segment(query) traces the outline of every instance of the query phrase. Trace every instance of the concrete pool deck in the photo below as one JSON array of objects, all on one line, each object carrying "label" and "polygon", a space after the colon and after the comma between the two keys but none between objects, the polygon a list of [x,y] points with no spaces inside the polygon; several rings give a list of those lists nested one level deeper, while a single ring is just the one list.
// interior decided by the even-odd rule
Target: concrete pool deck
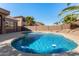
[{"label": "concrete pool deck", "polygon": [[[11,45],[11,41],[15,39],[14,38],[20,37],[24,35],[19,32],[18,32],[16,33],[3,34],[0,35],[0,56],[5,56],[12,55],[16,55],[17,53],[17,51],[12,48]],[[15,53],[15,51],[16,51],[16,52]]]},{"label": "concrete pool deck", "polygon": [[[18,51],[11,46],[11,41],[15,39],[16,38],[23,36],[24,34],[21,33],[23,32],[16,32],[16,33],[2,34],[0,36],[0,56],[43,56],[41,55],[33,54],[29,53],[25,53]],[[53,55],[57,56],[55,55],[60,56],[68,56],[79,55],[79,34],[73,33],[74,34],[70,33],[57,33],[58,34],[60,34],[70,39],[71,39],[78,44],[78,47],[73,50],[74,51],[64,53],[56,54],[51,54]],[[57,34],[55,33],[57,32],[51,32],[53,33]],[[47,55],[50,56],[52,55]],[[78,31],[77,33],[79,33]],[[45,54],[44,56],[46,56]]]}]

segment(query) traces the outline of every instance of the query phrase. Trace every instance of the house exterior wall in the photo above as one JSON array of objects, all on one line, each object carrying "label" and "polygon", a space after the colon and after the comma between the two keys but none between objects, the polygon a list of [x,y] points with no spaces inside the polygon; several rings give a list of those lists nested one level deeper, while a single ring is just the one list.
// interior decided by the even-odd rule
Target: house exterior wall
[{"label": "house exterior wall", "polygon": [[22,22],[22,18],[16,18],[17,21],[18,19],[18,24],[17,22],[18,27],[18,31],[21,31]]},{"label": "house exterior wall", "polygon": [[[2,20],[2,25],[1,26],[3,27],[0,27],[2,29],[1,32],[4,33],[5,33],[5,26],[4,28],[5,22],[5,17],[6,15],[2,13],[0,13],[0,14],[2,18],[2,19],[0,19],[1,20]],[[1,22],[0,23],[1,25]]]},{"label": "house exterior wall", "polygon": [[[6,10],[0,8],[0,34],[11,32],[13,32],[17,31],[17,25],[18,21],[14,19],[8,18],[7,20],[6,16],[9,16],[10,12]],[[6,26],[6,22],[8,22],[7,26],[8,24],[8,27],[6,27]]]},{"label": "house exterior wall", "polygon": [[21,31],[23,26],[25,25],[25,24],[24,20],[23,22],[24,18],[25,17],[20,16],[14,17],[18,22],[17,24],[18,26],[18,31]]},{"label": "house exterior wall", "polygon": [[12,32],[16,32],[17,30],[17,21],[13,20],[8,18],[9,19],[5,19],[5,29],[6,33]]}]

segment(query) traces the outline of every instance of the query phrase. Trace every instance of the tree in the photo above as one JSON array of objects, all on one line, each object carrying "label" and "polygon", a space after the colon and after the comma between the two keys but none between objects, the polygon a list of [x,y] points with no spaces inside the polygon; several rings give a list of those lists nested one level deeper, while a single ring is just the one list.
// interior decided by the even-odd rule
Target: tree
[{"label": "tree", "polygon": [[67,3],[67,6],[71,5],[71,3]]},{"label": "tree", "polygon": [[78,15],[76,14],[68,14],[70,15],[66,15],[63,19],[65,19],[61,22],[64,23],[71,24],[77,20],[77,17],[79,14]]},{"label": "tree", "polygon": [[60,22],[55,22],[54,24],[58,25]]},{"label": "tree", "polygon": [[46,25],[44,23],[40,22],[36,22],[36,23],[42,25]]},{"label": "tree", "polygon": [[61,15],[66,13],[69,12],[76,13],[74,12],[79,12],[79,6],[71,6],[69,7],[68,7],[62,10],[60,14],[58,15],[62,16]]},{"label": "tree", "polygon": [[30,16],[27,16],[26,19],[26,25],[29,26],[33,26],[35,23],[34,19],[35,21],[34,17]]},{"label": "tree", "polygon": [[[68,6],[72,3],[67,3],[67,5],[68,7],[62,10],[60,14],[59,15],[59,16],[66,15],[63,19],[62,17],[63,21],[61,22],[66,23],[71,23],[76,21],[78,16],[79,16],[79,14],[76,13],[79,12],[79,6],[78,5],[74,6]],[[68,12],[70,14],[64,14]]]}]

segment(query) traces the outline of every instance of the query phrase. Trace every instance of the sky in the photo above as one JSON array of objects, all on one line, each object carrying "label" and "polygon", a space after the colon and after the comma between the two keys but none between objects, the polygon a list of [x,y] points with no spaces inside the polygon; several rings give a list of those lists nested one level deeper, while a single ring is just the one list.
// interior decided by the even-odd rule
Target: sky
[{"label": "sky", "polygon": [[2,3],[1,5],[0,3],[0,8],[3,8],[10,11],[10,16],[26,16],[24,17],[29,16],[33,16],[35,19],[35,21],[41,22],[45,24],[46,25],[54,25],[52,24],[58,21],[60,21],[60,17],[58,15],[63,9],[67,7],[68,6],[64,3]]}]

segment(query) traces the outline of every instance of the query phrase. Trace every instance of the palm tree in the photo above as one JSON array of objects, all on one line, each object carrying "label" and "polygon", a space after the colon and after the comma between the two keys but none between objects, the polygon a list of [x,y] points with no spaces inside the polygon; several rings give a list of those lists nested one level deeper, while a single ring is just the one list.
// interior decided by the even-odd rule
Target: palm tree
[{"label": "palm tree", "polygon": [[58,15],[61,15],[68,12],[73,12],[71,13],[79,12],[79,6],[71,6],[69,7],[68,7],[62,10],[60,14]]},{"label": "palm tree", "polygon": [[57,25],[61,23],[60,20],[59,22],[56,22],[53,24]]},{"label": "palm tree", "polygon": [[[78,20],[77,19],[79,15],[77,12],[79,12],[79,5],[74,5],[76,6],[68,6],[67,8],[63,9],[59,15],[62,16],[62,15],[66,15],[67,16],[63,17],[63,21],[61,22],[66,23],[71,25],[71,29],[75,24],[73,23]],[[65,14],[65,13],[69,13],[69,14]],[[70,12],[71,12],[72,13],[70,13]]]},{"label": "palm tree", "polygon": [[71,5],[71,3],[67,3],[67,6]]},{"label": "palm tree", "polygon": [[[67,21],[67,23],[71,23],[75,21],[76,21],[76,20],[79,15],[79,14],[75,13],[78,12],[79,12],[79,5],[73,6],[68,6],[72,3],[67,3],[67,5],[68,7],[62,10],[60,14],[59,15],[59,16],[66,15],[65,17],[61,19],[65,19],[62,21],[66,23]],[[65,15],[67,14],[64,14],[68,12],[70,14]],[[71,12],[72,13],[70,13],[70,12]]]},{"label": "palm tree", "polygon": [[71,24],[76,21],[77,21],[77,17],[79,14],[70,14],[66,15],[63,19],[65,19],[61,22],[69,24],[70,23]]},{"label": "palm tree", "polygon": [[35,21],[34,17],[30,16],[27,16],[26,19],[26,25],[29,26],[33,26],[35,23],[34,19]]},{"label": "palm tree", "polygon": [[35,22],[41,25],[46,25],[44,23],[40,22]]}]

